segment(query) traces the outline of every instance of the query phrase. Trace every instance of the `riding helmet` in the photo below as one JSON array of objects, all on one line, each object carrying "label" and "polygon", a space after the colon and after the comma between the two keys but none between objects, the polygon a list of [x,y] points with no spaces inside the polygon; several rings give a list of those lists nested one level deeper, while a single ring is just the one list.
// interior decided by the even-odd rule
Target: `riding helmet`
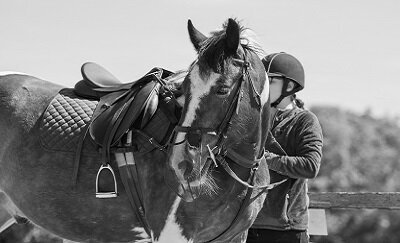
[{"label": "riding helmet", "polygon": [[[301,63],[293,56],[283,52],[275,53],[268,55],[262,59],[266,72],[269,77],[281,77],[284,81],[281,96],[276,101],[271,104],[271,106],[276,107],[283,99],[283,98],[293,94],[303,89],[305,84],[305,78],[304,69]],[[286,90],[288,86],[289,80],[294,82],[297,84],[289,93]]]},{"label": "riding helmet", "polygon": [[283,52],[279,52],[281,53],[276,53],[268,55],[262,59],[264,66],[269,77],[277,76],[286,78],[295,82],[300,86],[296,92],[304,88],[305,80],[304,68],[297,58],[291,55]]}]

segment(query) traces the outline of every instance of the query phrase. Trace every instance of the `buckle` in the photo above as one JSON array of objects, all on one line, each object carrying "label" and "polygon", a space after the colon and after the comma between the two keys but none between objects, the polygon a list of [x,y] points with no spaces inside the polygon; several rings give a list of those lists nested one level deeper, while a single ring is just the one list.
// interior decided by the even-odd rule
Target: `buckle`
[{"label": "buckle", "polygon": [[[101,165],[97,173],[96,180],[96,198],[113,198],[117,197],[118,193],[117,188],[117,184],[115,174],[112,168],[109,164],[105,165]],[[103,170],[105,170],[111,172],[113,178],[114,184],[114,191],[99,191],[99,178]]]}]

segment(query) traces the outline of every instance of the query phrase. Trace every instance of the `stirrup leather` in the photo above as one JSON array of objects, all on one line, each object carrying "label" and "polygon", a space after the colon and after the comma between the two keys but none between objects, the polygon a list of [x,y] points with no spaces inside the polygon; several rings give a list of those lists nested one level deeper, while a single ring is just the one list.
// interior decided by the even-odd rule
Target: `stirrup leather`
[{"label": "stirrup leather", "polygon": [[[117,185],[115,174],[112,168],[109,164],[105,165],[101,165],[101,166],[98,171],[96,178],[96,198],[113,198],[117,197],[118,194]],[[114,183],[114,191],[110,191],[100,192],[99,189],[99,177],[101,173],[103,170],[107,170],[110,171],[113,177]]]}]

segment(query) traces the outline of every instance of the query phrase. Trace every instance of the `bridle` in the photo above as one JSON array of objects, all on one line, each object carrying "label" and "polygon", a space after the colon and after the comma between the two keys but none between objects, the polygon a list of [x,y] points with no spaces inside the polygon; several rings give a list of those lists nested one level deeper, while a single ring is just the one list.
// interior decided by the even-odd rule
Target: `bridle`
[{"label": "bridle", "polygon": [[[232,124],[232,120],[235,114],[239,113],[240,102],[242,101],[244,91],[242,86],[246,80],[251,88],[252,95],[256,102],[261,113],[262,106],[260,93],[256,89],[253,81],[248,70],[252,69],[251,64],[247,59],[246,55],[244,55],[243,59],[234,59],[232,61],[241,65],[241,74],[235,88],[233,98],[223,119],[217,128],[204,127],[182,126],[178,124],[175,128],[173,133],[186,133],[185,139],[173,144],[168,144],[171,146],[181,144],[187,141],[190,147],[198,148],[202,146],[201,140],[204,134],[218,137],[217,142],[213,148],[206,144],[211,161],[204,165],[206,169],[212,161],[216,167],[221,166],[232,178],[247,188],[247,191],[239,210],[232,222],[225,230],[212,240],[206,242],[212,242],[221,238],[227,234],[238,224],[241,217],[245,210],[251,202],[249,200],[254,189],[269,190],[281,184],[286,181],[286,179],[275,183],[258,186],[254,185],[256,172],[265,155],[265,151],[264,148],[257,159],[249,160],[226,146],[227,142],[227,133]],[[231,168],[225,158],[228,158],[240,166],[251,170],[247,181],[242,180]]]},{"label": "bridle", "polygon": [[184,126],[179,125],[175,126],[174,133],[187,133],[186,139],[182,141],[175,143],[174,145],[180,144],[186,141],[188,142],[189,146],[198,148],[201,144],[201,139],[203,134],[214,136],[218,138],[216,145],[212,149],[208,147],[210,151],[213,151],[214,156],[221,155],[226,156],[228,150],[226,148],[227,133],[229,129],[232,124],[232,120],[233,116],[239,112],[240,103],[243,97],[243,82],[246,76],[252,87],[253,93],[255,97],[260,109],[261,107],[260,94],[256,90],[253,82],[251,78],[249,73],[249,69],[251,69],[251,64],[246,60],[245,56],[243,60],[239,59],[233,59],[234,62],[241,64],[241,75],[234,89],[234,95],[231,103],[230,103],[226,113],[220,124],[215,128],[206,127],[202,127]]}]

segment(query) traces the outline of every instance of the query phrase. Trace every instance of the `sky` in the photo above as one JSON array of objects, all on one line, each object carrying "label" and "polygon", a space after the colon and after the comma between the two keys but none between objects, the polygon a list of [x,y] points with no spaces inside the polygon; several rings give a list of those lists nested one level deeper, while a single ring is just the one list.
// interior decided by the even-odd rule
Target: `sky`
[{"label": "sky", "polygon": [[121,80],[126,82],[138,79],[153,67],[162,67],[173,71],[187,68],[197,56],[187,34],[187,20],[191,19],[196,28],[206,34],[221,28],[223,22],[230,18],[237,18],[244,26],[253,30],[266,53],[271,53],[283,51],[296,56],[304,65],[306,76],[306,88],[298,94],[305,101],[306,106],[321,105],[337,106],[352,111],[362,113],[368,110],[377,116],[400,117],[400,106],[397,101],[400,87],[400,1],[394,0],[338,0],[332,1],[308,0],[296,1],[282,0],[278,1],[266,0],[200,0],[196,1],[184,0],[148,0],[144,1],[128,0],[70,0],[66,1],[54,0],[0,0],[0,71],[16,71],[26,73],[56,83],[71,87],[80,79],[80,67],[84,62],[91,61],[101,64]]}]

